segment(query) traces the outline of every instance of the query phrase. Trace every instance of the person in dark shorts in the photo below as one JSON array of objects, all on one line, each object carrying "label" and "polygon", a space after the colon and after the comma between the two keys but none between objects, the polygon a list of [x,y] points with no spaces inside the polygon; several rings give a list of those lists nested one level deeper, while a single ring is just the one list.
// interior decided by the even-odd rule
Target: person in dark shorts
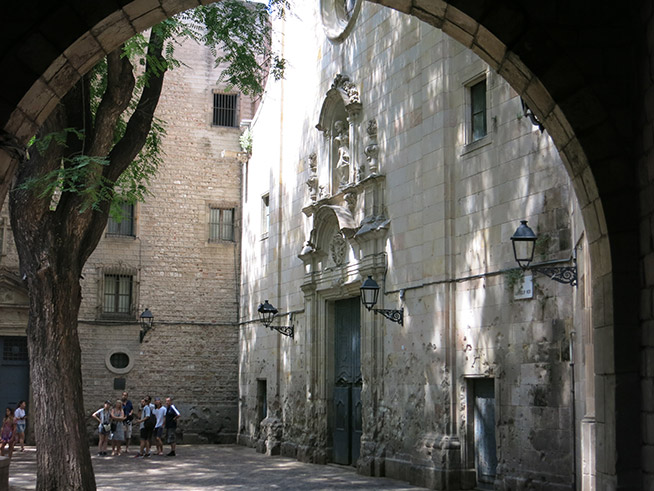
[{"label": "person in dark shorts", "polygon": [[173,401],[172,397],[166,397],[166,413],[165,417],[166,439],[167,443],[171,446],[171,450],[166,456],[176,456],[176,437],[177,421],[181,415],[172,402]]},{"label": "person in dark shorts", "polygon": [[141,402],[141,409],[139,419],[135,421],[139,423],[140,435],[140,447],[139,452],[135,457],[137,458],[142,457],[144,458],[152,456],[150,450],[155,421],[150,417],[153,416],[153,406],[150,401],[152,400],[147,395]]}]

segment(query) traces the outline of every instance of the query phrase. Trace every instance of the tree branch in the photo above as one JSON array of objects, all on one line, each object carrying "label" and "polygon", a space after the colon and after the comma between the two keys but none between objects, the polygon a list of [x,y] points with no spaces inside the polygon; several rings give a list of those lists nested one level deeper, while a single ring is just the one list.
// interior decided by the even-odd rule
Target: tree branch
[{"label": "tree branch", "polygon": [[132,65],[127,56],[122,56],[124,45],[122,45],[107,56],[107,87],[97,110],[93,131],[87,153],[91,155],[104,156],[108,154],[113,144],[115,126],[120,116],[127,107],[131,99],[135,83]]},{"label": "tree branch", "polygon": [[137,106],[129,121],[124,135],[109,153],[110,165],[105,167],[104,174],[106,178],[113,182],[117,180],[121,173],[125,170],[138,154],[142,148],[150,131],[155,110],[157,106],[163,85],[164,76],[166,72],[166,63],[163,53],[163,39],[154,28],[151,33],[148,46],[146,72],[151,74],[143,90]]}]

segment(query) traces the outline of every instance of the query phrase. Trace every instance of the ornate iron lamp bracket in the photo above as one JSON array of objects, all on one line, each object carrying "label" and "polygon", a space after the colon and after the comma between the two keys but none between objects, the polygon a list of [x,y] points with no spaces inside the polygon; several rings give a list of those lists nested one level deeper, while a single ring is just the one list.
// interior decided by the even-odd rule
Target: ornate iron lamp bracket
[{"label": "ornate iron lamp bracket", "polygon": [[564,284],[568,284],[572,286],[577,286],[577,268],[575,263],[575,266],[558,267],[536,266],[532,266],[531,269],[544,275],[557,282]]},{"label": "ornate iron lamp bracket", "polygon": [[269,326],[271,330],[275,330],[282,334],[291,337],[289,338],[294,338],[294,326],[276,326],[270,325],[272,326]]},{"label": "ornate iron lamp bracket", "polygon": [[380,309],[374,308],[373,311],[382,315],[388,319],[399,324],[399,325],[403,326],[403,317],[404,309],[395,310],[393,309]]}]

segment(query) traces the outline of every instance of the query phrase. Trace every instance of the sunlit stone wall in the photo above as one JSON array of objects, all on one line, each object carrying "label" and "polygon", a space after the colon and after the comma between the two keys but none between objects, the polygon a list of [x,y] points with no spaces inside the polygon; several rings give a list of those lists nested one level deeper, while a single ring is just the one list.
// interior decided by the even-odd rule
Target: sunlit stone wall
[{"label": "sunlit stone wall", "polygon": [[[163,143],[163,162],[156,177],[148,187],[150,193],[145,202],[135,205],[134,236],[105,236],[86,264],[83,275],[83,297],[79,318],[79,332],[83,358],[84,408],[88,415],[89,439],[97,438],[96,426],[90,415],[107,399],[117,399],[125,387],[135,405],[146,395],[163,398],[171,395],[182,414],[179,430],[184,442],[235,442],[237,432],[238,364],[238,284],[240,245],[241,162],[239,158],[241,129],[212,126],[213,90],[226,90],[218,82],[220,73],[208,51],[194,43],[183,43],[174,51],[184,65],[168,73],[156,115],[167,123],[167,133]],[[110,320],[102,315],[102,285],[104,273],[132,274],[133,313],[123,321]],[[234,241],[209,242],[209,206],[235,210]],[[0,217],[5,234],[5,253],[0,259],[0,266],[16,270],[18,266],[5,206]],[[138,315],[148,307],[154,315],[154,326],[141,343]],[[238,119],[250,119],[254,111],[254,101],[239,95]],[[124,368],[112,367],[111,354],[125,354],[130,363]]]},{"label": "sunlit stone wall", "polygon": [[[584,402],[595,391],[586,378],[592,371],[589,292],[585,280],[584,229],[567,176],[552,141],[524,116],[520,100],[506,82],[466,49],[440,31],[407,16],[364,3],[351,34],[339,45],[326,40],[316,4],[297,1],[293,13],[279,28],[278,47],[289,61],[285,80],[270,83],[253,122],[254,150],[245,170],[241,298],[239,441],[269,453],[281,453],[311,462],[333,461],[334,392],[334,303],[356,295],[365,275],[373,273],[383,290],[378,308],[404,308],[403,327],[361,309],[362,433],[358,471],[400,478],[425,486],[474,486],[479,443],[474,436],[475,380],[490,380],[494,391],[494,435],[497,454],[496,483],[502,490],[530,484],[535,489],[569,489],[582,444],[572,422],[584,419],[590,436],[594,409]],[[348,76],[362,103],[358,114],[350,112],[349,152],[353,168],[349,186],[338,192],[329,180],[329,134],[316,128],[324,115],[339,73]],[[540,234],[535,262],[558,261],[555,265],[567,265],[576,246],[579,260],[579,286],[562,285],[536,274],[528,299],[516,294],[524,279],[517,273],[509,239],[523,218]],[[472,143],[469,135],[470,85],[487,78],[488,136]],[[331,215],[327,207],[349,210],[358,227],[374,214],[391,221],[374,232],[351,237],[342,220]],[[294,340],[266,329],[257,321],[256,307],[267,298],[280,311],[276,324],[295,326]],[[343,257],[335,260],[329,227],[342,230],[347,248]],[[385,177],[372,176],[366,146],[378,144],[378,173]],[[572,414],[571,331],[576,333],[574,346],[576,407]],[[370,119],[378,124],[375,139],[367,129]],[[314,174],[320,187],[312,200]],[[315,152],[317,171],[310,169]],[[356,195],[353,205],[346,194]]]}]

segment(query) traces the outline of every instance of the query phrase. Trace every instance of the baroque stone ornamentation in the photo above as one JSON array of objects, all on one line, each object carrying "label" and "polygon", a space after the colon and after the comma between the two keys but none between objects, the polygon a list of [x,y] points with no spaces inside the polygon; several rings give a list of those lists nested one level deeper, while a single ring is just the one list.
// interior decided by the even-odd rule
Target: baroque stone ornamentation
[{"label": "baroque stone ornamentation", "polygon": [[333,236],[329,248],[330,255],[332,260],[336,266],[342,266],[345,262],[346,257],[347,243],[346,241],[340,232],[336,232]]},{"label": "baroque stone ornamentation", "polygon": [[367,159],[369,171],[373,175],[378,173],[378,163],[379,147],[377,139],[377,123],[375,119],[370,119],[367,126],[368,143],[364,150]]},{"label": "baroque stone ornamentation", "polygon": [[309,178],[307,179],[306,183],[309,189],[309,193],[311,201],[314,202],[317,200],[318,194],[318,186],[317,163],[317,157],[315,151],[308,156],[308,161],[310,172]]},{"label": "baroque stone ornamentation", "polygon": [[339,89],[347,95],[348,99],[346,103],[346,107],[350,104],[361,104],[360,97],[358,89],[348,76],[341,74],[337,74],[332,84],[331,89]]}]

